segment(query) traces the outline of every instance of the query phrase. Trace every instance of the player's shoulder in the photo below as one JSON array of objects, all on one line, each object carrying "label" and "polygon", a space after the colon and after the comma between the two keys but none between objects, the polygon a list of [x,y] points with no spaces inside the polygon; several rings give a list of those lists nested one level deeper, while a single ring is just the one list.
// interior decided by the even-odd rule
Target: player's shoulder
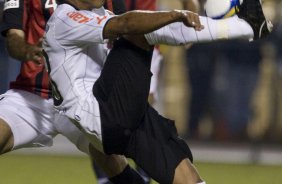
[{"label": "player's shoulder", "polygon": [[78,24],[82,24],[87,23],[96,18],[97,14],[96,12],[92,11],[82,10],[78,10],[74,7],[68,4],[61,4],[63,5],[59,5],[54,14],[55,18],[70,26],[74,26]]},{"label": "player's shoulder", "polygon": [[87,10],[79,10],[72,6],[68,4],[63,4],[58,6],[58,7],[53,15],[56,20],[52,20],[56,22],[57,22],[58,27],[63,27],[65,26],[70,27],[74,27],[81,26],[85,24],[92,26],[103,26],[102,22],[106,22],[107,20],[113,16],[108,13],[104,8],[95,9],[91,11]]}]

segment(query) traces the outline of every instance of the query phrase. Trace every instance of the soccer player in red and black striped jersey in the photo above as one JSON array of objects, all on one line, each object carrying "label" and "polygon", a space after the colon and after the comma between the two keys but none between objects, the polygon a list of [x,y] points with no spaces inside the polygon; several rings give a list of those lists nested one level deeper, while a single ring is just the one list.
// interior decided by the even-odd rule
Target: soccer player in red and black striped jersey
[{"label": "soccer player in red and black striped jersey", "polygon": [[128,10],[153,10],[153,11],[157,9],[157,1],[155,0],[125,0],[126,4],[127,11]]},{"label": "soccer player in red and black striped jersey", "polygon": [[41,39],[42,39],[47,21],[57,6],[56,0],[5,0],[4,7],[3,22],[1,25],[1,33],[6,37],[7,47],[10,55],[21,62],[21,70],[16,80],[10,84],[10,89],[4,94],[0,95],[0,154],[24,147],[34,147],[51,146],[53,143],[53,139],[57,134],[61,134],[65,136],[83,152],[90,155],[91,158],[96,159],[101,165],[110,178],[113,183],[127,182],[141,184],[143,183],[142,178],[133,170],[128,165],[124,158],[116,155],[110,156],[105,156],[92,147],[87,139],[76,126],[71,123],[68,119],[58,114],[53,108],[52,92],[49,82],[48,74],[43,64],[42,57]]},{"label": "soccer player in red and black striped jersey", "polygon": [[[4,35],[8,35],[8,39],[12,39],[17,40],[17,38],[24,36],[26,39],[21,41],[29,44],[19,42],[15,42],[12,40],[7,42],[7,47],[10,53],[14,53],[13,56],[17,59],[25,62],[22,62],[21,72],[20,73],[15,81],[11,83],[11,89],[19,89],[34,93],[46,99],[50,98],[51,94],[47,72],[44,69],[44,65],[35,65],[33,61],[40,63],[41,61],[40,53],[42,48],[34,46],[35,45],[40,44],[40,39],[43,35],[46,22],[50,16],[57,4],[50,1],[6,1],[4,8],[4,23],[2,27],[3,33]],[[22,30],[25,32],[20,32],[16,30]],[[36,6],[41,7],[36,9]],[[18,47],[24,45],[24,47]]]}]

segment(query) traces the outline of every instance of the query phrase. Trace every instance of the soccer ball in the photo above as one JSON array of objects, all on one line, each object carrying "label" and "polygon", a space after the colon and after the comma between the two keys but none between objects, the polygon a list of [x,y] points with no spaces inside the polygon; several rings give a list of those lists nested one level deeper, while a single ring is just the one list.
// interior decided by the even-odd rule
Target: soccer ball
[{"label": "soccer ball", "polygon": [[242,4],[243,0],[207,0],[205,6],[205,11],[207,16],[214,19],[221,19],[230,17],[236,14],[235,9],[235,8]]}]

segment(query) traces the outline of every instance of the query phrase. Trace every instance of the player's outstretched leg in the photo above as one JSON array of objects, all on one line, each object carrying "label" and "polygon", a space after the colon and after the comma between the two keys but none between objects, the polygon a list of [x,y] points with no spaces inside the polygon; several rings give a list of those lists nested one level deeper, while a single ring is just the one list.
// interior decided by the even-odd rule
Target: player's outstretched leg
[{"label": "player's outstretched leg", "polygon": [[150,176],[158,182],[164,184],[192,184],[201,183],[202,180],[192,163],[193,159],[191,151],[187,144],[178,135],[174,122],[159,115],[157,111],[150,106],[147,101],[149,93],[151,73],[150,68],[152,53],[152,49],[145,50],[148,45],[141,48],[136,45],[141,45],[143,38],[129,37],[130,41],[122,38],[114,42],[114,46],[107,58],[101,75],[93,87],[93,92],[99,103],[102,124],[103,144],[104,152],[108,154],[120,154],[132,159]]},{"label": "player's outstretched leg", "polygon": [[244,0],[242,4],[238,7],[236,11],[237,15],[229,18],[217,20],[212,19],[208,17],[200,16],[200,21],[204,28],[203,30],[197,31],[193,28],[185,26],[184,24],[179,22],[170,24],[159,29],[153,32],[149,33],[145,35],[147,42],[151,45],[160,44],[177,45],[181,45],[190,43],[209,42],[216,40],[236,39],[255,40],[262,38],[268,35],[272,30],[272,25],[270,21],[267,21],[264,15],[260,1],[261,0]]},{"label": "player's outstretched leg", "polygon": [[236,9],[236,12],[239,18],[243,19],[250,24],[254,32],[254,40],[265,37],[272,31],[272,24],[270,21],[266,20],[265,15],[264,15],[260,0],[244,0],[242,4]]}]

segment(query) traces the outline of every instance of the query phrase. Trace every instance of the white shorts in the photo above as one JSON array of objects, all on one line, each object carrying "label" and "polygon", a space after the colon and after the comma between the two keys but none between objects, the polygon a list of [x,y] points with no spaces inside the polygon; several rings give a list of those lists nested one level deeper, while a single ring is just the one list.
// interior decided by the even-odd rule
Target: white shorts
[{"label": "white shorts", "polygon": [[71,142],[75,144],[78,149],[87,154],[89,153],[89,141],[81,131],[66,117],[59,114],[55,111],[53,107],[53,103],[52,99],[47,100],[40,97],[34,94],[21,90],[9,90],[4,94],[0,95],[0,118],[7,122],[11,129],[14,136],[14,149],[26,147],[38,147],[53,146],[53,139],[56,135],[61,134],[68,138]]},{"label": "white shorts", "polygon": [[57,110],[60,111],[60,114],[64,115],[70,118],[73,123],[82,131],[94,147],[103,153],[102,138],[101,122],[100,115],[99,104],[95,97],[93,96],[92,91],[88,93],[87,93],[83,96],[82,96],[77,100],[75,100],[79,97],[73,98],[76,102],[75,104],[68,107],[64,106],[57,107]]}]

